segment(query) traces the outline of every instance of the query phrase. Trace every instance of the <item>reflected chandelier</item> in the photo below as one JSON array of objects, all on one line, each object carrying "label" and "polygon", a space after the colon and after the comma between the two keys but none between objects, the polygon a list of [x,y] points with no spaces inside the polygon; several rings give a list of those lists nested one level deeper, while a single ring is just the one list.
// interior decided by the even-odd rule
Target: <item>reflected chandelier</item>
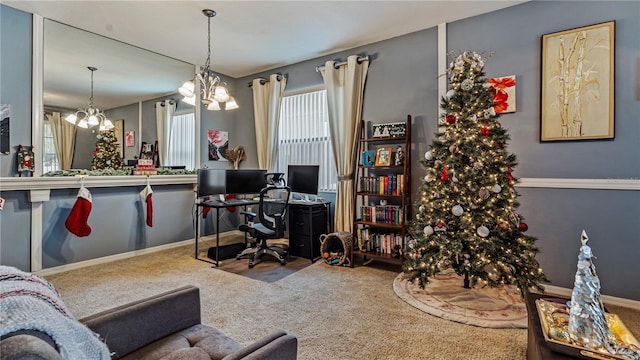
[{"label": "reflected chandelier", "polygon": [[115,127],[113,123],[108,119],[107,119],[105,114],[99,109],[95,107],[93,99],[93,75],[97,68],[93,67],[87,67],[91,72],[91,93],[88,106],[86,109],[78,108],[75,114],[71,114],[65,117],[65,120],[79,127],[84,128],[92,127],[100,124],[99,130],[104,131],[112,129]]},{"label": "reflected chandelier", "polygon": [[196,74],[194,78],[190,81],[185,82],[178,90],[180,94],[184,96],[183,101],[191,105],[195,105],[196,100],[195,83],[196,79],[199,81],[201,90],[201,102],[206,105],[208,110],[221,110],[220,103],[225,103],[224,109],[227,110],[237,109],[239,107],[234,98],[230,95],[225,82],[222,82],[219,76],[212,72],[210,68],[211,50],[211,32],[210,28],[211,18],[217,14],[214,10],[206,9],[201,11],[208,19],[208,55],[204,66],[200,72]]}]

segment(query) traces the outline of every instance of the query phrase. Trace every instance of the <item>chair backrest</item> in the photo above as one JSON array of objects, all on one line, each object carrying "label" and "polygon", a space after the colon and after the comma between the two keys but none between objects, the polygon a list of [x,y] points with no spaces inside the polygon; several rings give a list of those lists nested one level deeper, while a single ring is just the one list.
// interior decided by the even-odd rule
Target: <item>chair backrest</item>
[{"label": "chair backrest", "polygon": [[[260,194],[259,209],[258,214],[260,223],[269,229],[276,230],[275,238],[284,236],[284,231],[286,219],[286,213],[291,190],[288,186],[278,185],[269,185],[261,190]],[[276,222],[275,214],[281,214],[282,224],[278,225]],[[278,233],[277,229],[283,230]]]}]

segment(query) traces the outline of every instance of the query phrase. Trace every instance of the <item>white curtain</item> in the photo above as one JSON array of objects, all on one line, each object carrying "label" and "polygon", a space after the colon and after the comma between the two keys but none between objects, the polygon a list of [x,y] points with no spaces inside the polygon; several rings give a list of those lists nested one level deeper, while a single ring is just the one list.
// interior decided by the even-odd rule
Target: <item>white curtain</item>
[{"label": "white curtain", "polygon": [[334,60],[326,62],[322,73],[327,91],[327,97],[329,113],[329,126],[334,157],[338,174],[338,187],[335,210],[335,231],[341,231],[352,232],[353,228],[354,200],[353,194],[354,170],[356,155],[359,123],[361,119],[363,100],[363,95],[369,61],[366,59],[359,62],[357,54],[347,57],[347,64],[336,68]]},{"label": "white curtain", "polygon": [[278,146],[278,135],[279,123],[282,99],[286,83],[286,77],[276,74],[271,74],[269,80],[262,84],[265,79],[254,79],[252,85],[253,92],[254,112],[258,163],[260,169],[265,169],[269,172],[274,172]]},{"label": "white curtain", "polygon": [[166,100],[161,102],[156,102],[155,106],[156,110],[157,137],[158,147],[156,150],[159,156],[160,165],[167,165],[168,155],[171,151],[170,147],[171,129],[172,128],[171,124],[176,107],[175,101],[170,100]]},{"label": "white curtain", "polygon": [[75,125],[63,120],[59,112],[54,112],[46,115],[49,122],[54,140],[56,154],[62,170],[67,170],[71,169],[75,145],[76,126]]}]

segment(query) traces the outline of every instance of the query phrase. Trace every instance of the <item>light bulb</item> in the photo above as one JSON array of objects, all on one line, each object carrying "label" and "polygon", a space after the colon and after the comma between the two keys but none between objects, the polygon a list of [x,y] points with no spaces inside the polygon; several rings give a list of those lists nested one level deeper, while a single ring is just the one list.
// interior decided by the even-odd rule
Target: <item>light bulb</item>
[{"label": "light bulb", "polygon": [[90,115],[88,119],[88,125],[93,126],[97,125],[99,124],[99,120],[98,120],[97,116],[93,115]]},{"label": "light bulb", "polygon": [[67,116],[66,115],[65,120],[68,122],[73,124],[77,121],[77,117],[76,114],[71,114]]},{"label": "light bulb", "polygon": [[183,97],[182,101],[187,104],[193,106],[195,105],[196,99],[195,95],[187,97]]},{"label": "light bulb", "polygon": [[179,93],[186,98],[189,98],[194,97],[194,93],[195,87],[194,83],[191,81],[187,81],[178,89]]},{"label": "light bulb", "polygon": [[220,106],[218,102],[214,100],[213,100],[208,104],[207,109],[207,110],[218,111],[216,110],[221,110]]},{"label": "light bulb", "polygon": [[230,96],[227,89],[223,85],[219,85],[215,87],[214,93],[213,100],[220,102],[225,102],[229,100]]}]

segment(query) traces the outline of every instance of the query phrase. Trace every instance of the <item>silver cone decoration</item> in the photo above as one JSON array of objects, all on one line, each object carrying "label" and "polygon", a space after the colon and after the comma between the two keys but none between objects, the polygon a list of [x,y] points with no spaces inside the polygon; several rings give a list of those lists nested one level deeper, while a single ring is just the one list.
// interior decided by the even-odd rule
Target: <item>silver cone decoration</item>
[{"label": "silver cone decoration", "polygon": [[600,292],[600,281],[597,275],[593,261],[594,257],[590,247],[586,245],[589,238],[583,229],[581,236],[581,245],[571,300],[568,304],[570,312],[568,331],[572,342],[583,347],[596,350],[604,349],[611,354],[620,355],[632,360],[640,360],[640,349],[633,345],[626,346],[618,342],[608,325]]}]

